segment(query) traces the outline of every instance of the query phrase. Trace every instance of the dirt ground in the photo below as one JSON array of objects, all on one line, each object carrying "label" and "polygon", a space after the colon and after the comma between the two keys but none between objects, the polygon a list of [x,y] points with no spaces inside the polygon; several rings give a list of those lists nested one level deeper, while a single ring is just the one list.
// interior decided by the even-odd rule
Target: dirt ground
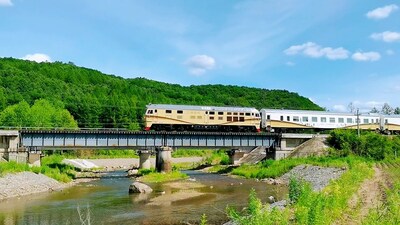
[{"label": "dirt ground", "polygon": [[374,176],[370,179],[366,180],[362,183],[360,188],[357,193],[353,195],[349,202],[349,212],[357,212],[350,215],[348,214],[344,215],[343,220],[339,224],[350,224],[354,225],[357,224],[361,224],[368,214],[370,209],[376,208],[380,206],[384,202],[385,198],[385,189],[388,184],[388,178],[386,174],[378,167],[374,167]]}]

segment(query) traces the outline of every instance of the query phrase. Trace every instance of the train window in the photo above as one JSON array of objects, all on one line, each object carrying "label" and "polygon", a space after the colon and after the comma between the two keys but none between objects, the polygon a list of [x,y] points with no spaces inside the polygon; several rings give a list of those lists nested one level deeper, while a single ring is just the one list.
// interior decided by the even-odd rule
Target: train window
[{"label": "train window", "polygon": [[[290,121],[290,116],[287,116],[287,121]],[[282,120],[283,122],[283,119]]]},{"label": "train window", "polygon": [[238,117],[233,117],[233,121],[236,122],[238,121]]},{"label": "train window", "polygon": [[316,117],[312,117],[312,122],[318,122],[318,118]]},{"label": "train window", "polygon": [[256,117],[260,117],[260,115],[258,113],[254,116]]},{"label": "train window", "polygon": [[172,113],[172,110],[166,110],[166,113]]},{"label": "train window", "polygon": [[388,119],[385,119],[385,124],[388,124]]},{"label": "train window", "polygon": [[155,109],[154,112],[157,113],[157,109]]},{"label": "train window", "polygon": [[254,113],[251,113],[252,116],[254,116]]},{"label": "train window", "polygon": [[240,113],[240,115],[244,115],[244,113]]},{"label": "train window", "polygon": [[250,116],[252,114],[248,113],[245,113],[246,116]]},{"label": "train window", "polygon": [[208,111],[206,111],[205,114],[208,114]]},{"label": "train window", "polygon": [[353,122],[352,118],[347,118],[346,122],[347,120],[347,123],[353,123]]},{"label": "train window", "polygon": [[238,115],[238,113],[236,112],[234,112],[233,115]]},{"label": "train window", "polygon": [[218,117],[218,120],[223,120],[223,117]]},{"label": "train window", "polygon": [[338,122],[340,123],[344,123],[344,118],[338,118]]},{"label": "train window", "polygon": [[214,117],[212,116],[209,117],[210,120],[214,120]]},{"label": "train window", "polygon": [[239,121],[242,122],[246,121],[245,120],[244,117],[239,117]]},{"label": "train window", "polygon": [[370,122],[369,121],[368,119],[364,119],[363,122],[364,123],[366,124]]},{"label": "train window", "polygon": [[177,113],[179,114],[183,114],[183,111],[182,110],[178,110]]},{"label": "train window", "polygon": [[334,119],[336,118],[330,117],[329,120],[330,123],[335,123],[336,120]]},{"label": "train window", "polygon": [[303,122],[308,122],[308,117],[303,116],[302,118]]},{"label": "train window", "polygon": [[297,116],[293,116],[293,120],[294,122],[298,122],[299,121],[299,117]]},{"label": "train window", "polygon": [[209,113],[210,115],[214,115],[216,113],[214,111],[210,111]]},{"label": "train window", "polygon": [[218,115],[224,115],[224,112],[218,112]]},{"label": "train window", "polygon": [[267,115],[267,120],[270,120],[270,115]]},{"label": "train window", "polygon": [[153,110],[149,110],[148,109],[147,114],[153,114]]},{"label": "train window", "polygon": [[232,115],[232,113],[231,112],[227,112],[227,115]]},{"label": "train window", "polygon": [[326,117],[321,117],[321,121],[322,123],[326,123],[327,121]]},{"label": "train window", "polygon": [[284,117],[282,115],[281,117],[280,115],[280,119],[282,122]]},{"label": "train window", "polygon": [[231,122],[232,121],[232,117],[230,116],[228,116],[227,119],[227,121]]}]

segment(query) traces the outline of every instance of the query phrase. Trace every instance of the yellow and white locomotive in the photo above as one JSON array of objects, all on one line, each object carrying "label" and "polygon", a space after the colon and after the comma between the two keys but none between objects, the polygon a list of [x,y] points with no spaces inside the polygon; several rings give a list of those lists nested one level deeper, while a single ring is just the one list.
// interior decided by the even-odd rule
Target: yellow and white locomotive
[{"label": "yellow and white locomotive", "polygon": [[166,131],[174,130],[177,131],[210,131],[233,132],[259,132],[261,119],[259,111],[255,108],[243,107],[228,107],[206,106],[180,105],[156,104],[151,104],[147,106],[145,117],[145,130]]}]

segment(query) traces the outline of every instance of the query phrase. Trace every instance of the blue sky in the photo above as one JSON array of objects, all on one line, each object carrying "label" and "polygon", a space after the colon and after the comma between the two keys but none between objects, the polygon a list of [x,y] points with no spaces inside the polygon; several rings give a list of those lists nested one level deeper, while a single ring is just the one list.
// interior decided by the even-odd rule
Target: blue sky
[{"label": "blue sky", "polygon": [[395,0],[282,0],[278,1],[266,0],[237,1],[233,0],[157,0],[151,1],[113,0],[0,0],[0,57],[10,57],[41,61],[53,61],[72,62],[80,66],[96,69],[106,73],[128,78],[143,77],[160,81],[184,85],[217,84],[237,85],[270,89],[285,89],[307,97],[319,105],[333,111],[345,111],[350,102],[360,109],[367,110],[373,107],[380,108],[386,101],[393,107],[400,106],[400,12],[400,2]]}]

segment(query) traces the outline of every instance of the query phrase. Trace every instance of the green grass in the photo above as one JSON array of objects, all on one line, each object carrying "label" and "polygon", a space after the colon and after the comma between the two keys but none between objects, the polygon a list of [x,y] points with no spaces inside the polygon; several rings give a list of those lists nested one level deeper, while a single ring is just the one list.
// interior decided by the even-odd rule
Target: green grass
[{"label": "green grass", "polygon": [[62,182],[70,182],[75,176],[75,171],[73,167],[62,163],[61,161],[65,158],[59,155],[53,155],[51,156],[47,156],[42,158],[42,165],[39,167],[35,166],[31,167],[27,164],[17,163],[12,161],[10,162],[4,162],[0,163],[0,175],[3,176],[8,173],[16,173],[20,172],[27,171],[33,172],[37,174],[43,174],[56,180]]},{"label": "green grass", "polygon": [[66,158],[70,158],[91,159],[102,159],[123,158],[137,158],[139,157],[134,150],[105,150],[85,149],[81,149],[79,150],[59,151],[61,150],[54,151],[46,151],[44,152],[50,155],[61,155],[65,157]]},{"label": "green grass", "polygon": [[278,160],[267,160],[262,162],[255,165],[243,165],[233,170],[231,174],[241,176],[248,178],[255,178],[259,179],[268,178],[276,178],[284,174],[289,171],[293,168],[298,165],[305,164],[322,166],[327,167],[351,167],[355,163],[361,160],[365,161],[358,157],[347,157],[343,158],[339,157],[311,157],[307,158],[294,158]]},{"label": "green grass", "polygon": [[173,171],[169,173],[168,173],[148,172],[150,173],[145,172],[148,174],[142,176],[140,179],[143,182],[153,183],[157,183],[171,181],[184,179],[188,178],[188,175],[185,174],[178,171]]},{"label": "green grass", "polygon": [[[309,184],[298,182],[289,187],[295,190],[288,190],[292,194],[292,198],[296,200],[284,210],[268,210],[268,204],[263,205],[259,199],[255,197],[255,193],[250,193],[249,205],[244,214],[228,208],[228,216],[239,224],[331,224],[339,220],[348,206],[348,201],[358,189],[363,181],[373,175],[373,171],[369,162],[364,162],[360,159],[345,159],[340,163],[342,165],[347,164],[348,170],[339,179],[332,182],[324,189],[320,192],[313,192]],[[326,160],[312,159],[311,162],[316,162],[320,163]],[[334,160],[335,165],[338,161]],[[269,167],[273,167],[272,163]]]},{"label": "green grass", "polygon": [[400,203],[399,205],[400,199],[400,158],[396,158],[398,159],[385,160],[381,162],[377,165],[379,167],[383,170],[388,174],[390,183],[386,191],[386,200],[382,205],[375,209],[372,209],[369,213],[363,224],[375,225],[386,224],[400,224]]},{"label": "green grass", "polygon": [[185,149],[179,148],[181,149],[174,150],[172,153],[172,157],[176,158],[187,157],[205,157],[211,154],[212,154],[213,150],[195,149]]}]

